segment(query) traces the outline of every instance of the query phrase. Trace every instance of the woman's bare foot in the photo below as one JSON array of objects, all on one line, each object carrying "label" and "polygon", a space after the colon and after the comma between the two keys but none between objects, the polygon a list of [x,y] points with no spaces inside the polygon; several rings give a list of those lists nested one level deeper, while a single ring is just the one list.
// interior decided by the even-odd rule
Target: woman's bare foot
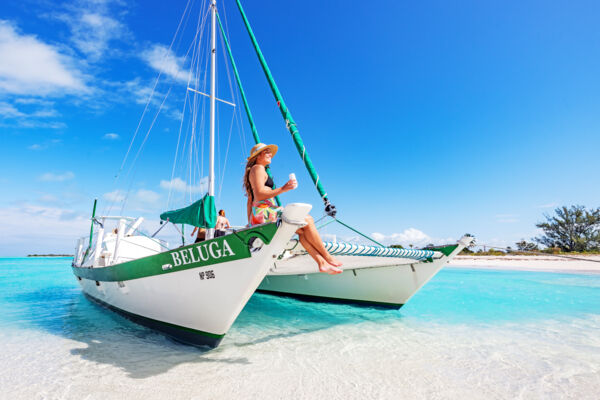
[{"label": "woman's bare foot", "polygon": [[328,256],[330,257],[325,258],[325,261],[329,264],[334,267],[340,267],[343,265],[342,262],[341,262],[330,255]]},{"label": "woman's bare foot", "polygon": [[323,273],[334,274],[338,274],[344,272],[341,269],[331,265],[325,264],[321,265],[319,265],[319,271]]},{"label": "woman's bare foot", "polygon": [[344,272],[343,271],[335,266],[329,265],[322,256],[318,255],[317,257],[317,261],[318,267],[320,272],[325,273],[332,274],[338,274],[342,272]]}]

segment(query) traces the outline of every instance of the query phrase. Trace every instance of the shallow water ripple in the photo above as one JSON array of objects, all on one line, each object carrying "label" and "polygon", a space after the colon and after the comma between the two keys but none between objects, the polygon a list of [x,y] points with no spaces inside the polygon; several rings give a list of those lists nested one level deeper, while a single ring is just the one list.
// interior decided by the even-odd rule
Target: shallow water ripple
[{"label": "shallow water ripple", "polygon": [[316,304],[258,294],[252,298],[219,348],[206,352],[174,342],[157,333],[134,324],[88,301],[81,293],[71,273],[68,259],[0,259],[0,351],[4,362],[0,363],[0,394],[9,399],[54,398],[68,399],[257,398],[265,399],[298,398],[366,399],[377,398],[504,399],[508,398],[595,399],[600,390],[600,276],[466,270],[443,270],[400,311],[359,308],[343,305]]}]

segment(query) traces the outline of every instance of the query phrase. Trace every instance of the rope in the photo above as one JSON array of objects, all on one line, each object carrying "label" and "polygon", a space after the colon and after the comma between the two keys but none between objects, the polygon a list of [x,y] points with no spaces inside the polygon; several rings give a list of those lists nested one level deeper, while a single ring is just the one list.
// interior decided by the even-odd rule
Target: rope
[{"label": "rope", "polygon": [[382,244],[363,233],[359,231],[344,223],[338,219],[336,218],[332,218],[336,221],[342,225],[356,233],[373,242],[382,247],[387,247]]},{"label": "rope", "polygon": [[[166,246],[162,244],[160,239],[156,239],[152,236],[150,236],[141,231],[137,229],[135,231],[142,236],[143,236],[151,240],[156,243],[163,248],[167,250],[169,250],[170,249]],[[162,225],[160,229],[159,227],[159,230],[162,229]],[[166,225],[165,223],[163,226]]]},{"label": "rope", "polygon": [[[164,71],[162,67],[155,81],[152,89],[147,101],[143,112],[127,151],[125,155],[120,168],[117,173],[117,177],[119,176],[124,166],[141,125],[142,121],[150,103],[161,76]],[[179,22],[178,26],[170,44],[167,53],[166,51],[163,57],[162,63],[163,67],[174,44],[182,24],[183,20],[187,13],[190,4],[190,0],[188,0]]]},{"label": "rope", "polygon": [[[129,241],[125,238],[124,238],[120,241],[126,242],[130,244],[137,245],[135,246],[141,247],[154,252],[158,254],[158,253],[162,252],[161,251],[153,249],[143,245],[130,241]],[[161,247],[165,247],[163,246],[161,245]],[[119,258],[121,258],[120,255]],[[127,258],[126,256],[125,258]]]},{"label": "rope", "polygon": [[179,229],[175,223],[172,223],[172,224],[179,233],[181,235],[182,241],[184,241],[185,244],[185,239],[184,235],[180,229],[179,231]]},{"label": "rope", "polygon": [[319,219],[314,222],[315,224],[315,225],[319,222],[327,217],[327,215],[325,214],[323,215],[319,218]]},{"label": "rope", "polygon": [[169,218],[167,218],[166,222],[160,226],[158,230],[152,235],[150,236],[153,238],[168,224],[169,220]]},{"label": "rope", "polygon": [[334,219],[331,220],[317,227],[317,229],[320,229],[334,222],[336,222],[336,220]]},{"label": "rope", "polygon": [[[115,187],[120,177],[131,150],[139,131],[143,120],[148,110],[161,77],[164,71],[161,67],[158,75],[155,80],[151,91],[148,97],[143,111],[126,153],[123,159],[120,167],[115,176],[114,183]],[[167,51],[163,57],[162,64],[163,66],[174,45],[185,18],[185,25],[187,25],[187,19],[189,15],[188,11],[190,6],[190,0],[188,0],[185,7],[178,24],[177,28]],[[104,208],[104,215],[110,213],[119,196],[117,191],[117,196],[111,201],[109,205]],[[121,201],[126,202],[126,197]],[[130,169],[127,175],[129,175]]]}]

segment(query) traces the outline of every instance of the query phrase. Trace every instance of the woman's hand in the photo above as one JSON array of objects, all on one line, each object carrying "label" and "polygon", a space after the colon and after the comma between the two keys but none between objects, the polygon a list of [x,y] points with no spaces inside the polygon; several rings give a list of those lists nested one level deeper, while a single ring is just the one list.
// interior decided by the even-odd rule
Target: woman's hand
[{"label": "woman's hand", "polygon": [[282,188],[283,191],[285,192],[290,191],[296,188],[297,186],[296,181],[294,180],[289,180]]}]

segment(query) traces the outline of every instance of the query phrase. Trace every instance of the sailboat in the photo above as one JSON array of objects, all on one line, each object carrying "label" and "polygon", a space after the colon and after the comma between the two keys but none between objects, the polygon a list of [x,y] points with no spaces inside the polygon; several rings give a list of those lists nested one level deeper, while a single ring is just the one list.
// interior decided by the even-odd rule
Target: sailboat
[{"label": "sailboat", "polygon": [[[216,38],[218,25],[225,44],[255,142],[260,141],[224,29],[217,11],[216,0],[210,0],[210,94],[198,93],[210,98],[208,189],[206,195],[189,206],[162,213],[159,217],[167,224],[189,225],[206,229],[206,241],[172,248],[164,241],[141,231],[142,217],[96,215],[96,201],[93,208],[90,235],[78,240],[72,270],[84,294],[92,300],[141,324],[153,328],[187,344],[212,347],[217,347],[256,289],[273,294],[290,295],[316,300],[343,301],[373,305],[401,306],[457,253],[471,242],[467,237],[453,245],[435,249],[414,250],[340,243],[325,243],[327,249],[344,262],[344,272],[336,276],[321,274],[294,236],[296,230],[305,225],[305,218],[313,207],[309,204],[295,203],[285,205],[277,222],[230,230],[225,236],[213,237],[216,218],[214,165],[216,89]],[[240,1],[235,0],[287,127],[323,201],[325,213],[329,218],[342,224],[336,217],[337,210],[329,200],[300,136],[295,123],[277,87],[258,45]],[[106,228],[111,223],[117,226],[113,231]]]},{"label": "sailboat", "polygon": [[[214,202],[215,184],[214,162],[216,30],[216,0],[210,0],[211,26],[210,150],[208,194],[188,207],[161,214],[161,218],[169,223],[190,225],[207,228],[206,241],[170,249],[164,241],[145,235],[138,229],[144,219],[121,216],[96,215],[96,201],[93,209],[90,236],[79,240],[72,266],[73,272],[84,294],[92,300],[137,322],[163,332],[184,343],[200,346],[217,347],[222,339],[269,270],[273,259],[283,252],[285,246],[303,222],[312,207],[308,204],[295,203],[286,205],[278,222],[238,230],[222,237],[214,238],[216,211]],[[115,231],[105,232],[105,224],[117,223]]]},{"label": "sailboat", "polygon": [[[465,235],[455,244],[422,250],[390,248],[385,246],[338,219],[336,207],[331,203],[300,136],[297,126],[276,84],[241,4],[240,0],[235,0],[264,73],[295,146],[324,204],[324,214],[332,220],[323,224],[336,222],[369,240],[377,246],[346,243],[324,242],[325,247],[329,253],[336,256],[344,265],[344,273],[337,275],[320,274],[312,259],[296,238],[286,245],[286,250],[278,257],[258,289],[259,292],[294,297],[311,301],[335,302],[399,309],[447,263],[464,248],[470,245],[475,238]],[[231,61],[256,144],[260,142],[229,45],[226,41]]]}]

